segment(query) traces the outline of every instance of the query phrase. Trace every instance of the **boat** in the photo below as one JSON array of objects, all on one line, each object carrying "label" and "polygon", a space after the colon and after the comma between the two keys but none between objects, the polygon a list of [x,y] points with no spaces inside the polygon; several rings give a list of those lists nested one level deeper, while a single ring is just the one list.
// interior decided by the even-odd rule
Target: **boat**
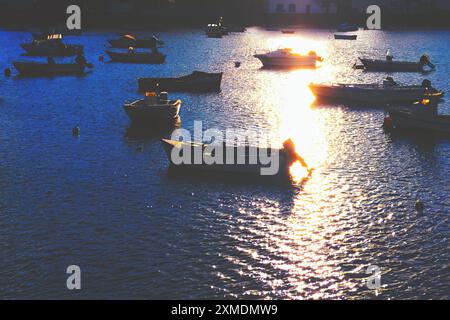
[{"label": "boat", "polygon": [[384,128],[401,129],[416,130],[431,131],[450,134],[450,115],[442,115],[438,114],[438,105],[430,103],[430,100],[426,99],[409,106],[399,107],[388,107],[389,116],[384,121]]},{"label": "boat", "polygon": [[[162,139],[163,146],[170,163],[170,169],[175,170],[180,170],[197,173],[205,173],[209,176],[216,174],[221,175],[225,178],[234,176],[241,178],[252,177],[268,178],[272,177],[283,178],[290,178],[289,169],[293,163],[298,161],[307,167],[305,162],[295,150],[293,142],[289,139],[283,143],[283,148],[262,148],[258,147],[229,145],[225,143],[210,144],[206,144],[187,141],[181,141]],[[265,158],[270,157],[271,161],[263,160],[261,155],[265,155]],[[310,173],[312,172],[307,168]]]},{"label": "boat", "polygon": [[[364,67],[368,71],[394,72],[422,72],[431,71],[435,70],[435,66],[430,61],[428,56],[422,55],[419,62],[398,61],[394,61],[392,55],[387,55],[385,60],[375,59],[359,58]],[[430,68],[427,71],[426,67]]]},{"label": "boat", "polygon": [[318,98],[344,101],[349,102],[387,103],[412,102],[425,98],[432,99],[439,99],[443,97],[444,93],[433,88],[429,80],[424,80],[421,85],[398,85],[391,77],[387,77],[381,84],[377,83],[371,84],[317,84],[311,83],[309,86],[314,95]]},{"label": "boat", "polygon": [[160,64],[164,63],[167,56],[158,52],[136,52],[133,50],[126,52],[116,52],[107,50],[106,52],[113,62],[132,63]]},{"label": "boat", "polygon": [[339,34],[335,34],[334,37],[337,40],[355,40],[357,39],[357,35],[347,35]]},{"label": "boat", "polygon": [[192,92],[216,92],[220,90],[223,73],[210,73],[195,71],[192,74],[175,78],[142,78],[138,79],[139,92],[150,91],[158,89],[164,91],[176,91],[180,92],[185,91]]},{"label": "boat", "polygon": [[310,51],[307,55],[303,55],[296,53],[292,52],[292,49],[288,48],[280,49],[271,52],[260,54],[255,54],[254,57],[259,59],[265,67],[315,67],[318,61],[323,61],[323,59],[317,55],[314,51]]},{"label": "boat", "polygon": [[357,31],[359,30],[358,26],[353,25],[346,23],[342,23],[338,26],[337,31],[340,32],[352,32]]},{"label": "boat", "polygon": [[144,99],[137,100],[131,103],[124,104],[124,108],[125,112],[133,123],[155,123],[157,124],[169,122],[174,122],[178,117],[181,104],[181,100],[169,100],[167,92],[161,92],[159,95],[155,92],[146,92]]},{"label": "boat", "polygon": [[32,62],[20,61],[16,61],[12,63],[21,75],[32,76],[43,76],[66,75],[79,75],[84,73],[85,68],[85,64],[73,63],[44,63]]},{"label": "boat", "polygon": [[295,34],[295,30],[290,30],[284,29],[280,31],[284,34]]},{"label": "boat", "polygon": [[228,30],[219,23],[220,24],[208,24],[205,30],[206,35],[210,38],[221,38],[225,35],[228,35]]},{"label": "boat", "polygon": [[135,36],[130,34],[125,34],[127,35],[122,35],[117,39],[113,39],[107,40],[110,45],[114,48],[131,48],[129,47],[138,48],[153,48],[159,46],[161,46],[165,43],[154,36],[150,37],[152,38],[144,39],[140,39]]},{"label": "boat", "polygon": [[19,45],[26,51],[28,55],[33,56],[52,56],[67,57],[82,54],[84,49],[83,45],[70,45],[64,44],[60,38],[50,38],[52,39],[40,40],[34,40],[30,43],[23,43]]}]

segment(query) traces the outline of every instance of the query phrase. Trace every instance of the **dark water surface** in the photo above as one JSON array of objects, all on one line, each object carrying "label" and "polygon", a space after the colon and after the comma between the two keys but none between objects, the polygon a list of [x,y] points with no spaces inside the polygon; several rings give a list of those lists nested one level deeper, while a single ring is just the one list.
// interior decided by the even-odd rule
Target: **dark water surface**
[{"label": "dark water surface", "polygon": [[[331,32],[322,30],[299,30],[295,36],[253,28],[244,34],[231,35],[222,39],[208,39],[198,30],[160,32],[168,58],[164,65],[128,65],[97,62],[107,42],[115,33],[89,33],[80,37],[68,37],[67,42],[84,44],[87,58],[95,64],[93,72],[81,77],[36,78],[2,77],[0,85],[0,298],[309,298],[449,298],[450,139],[416,134],[386,134],[381,128],[384,112],[383,108],[368,108],[318,104],[306,86],[311,81],[336,82],[377,82],[387,75],[380,73],[367,73],[351,68],[358,55],[383,56],[389,47],[397,59],[416,60],[427,51],[438,70],[430,74],[393,74],[397,82],[420,83],[427,76],[438,89],[449,91],[450,31],[381,32],[359,31],[359,41],[333,41]],[[129,129],[129,121],[122,109],[123,102],[138,98],[136,78],[143,76],[166,76],[187,74],[195,70],[224,72],[222,92],[217,94],[170,94],[184,101],[181,111],[182,127],[192,130],[195,120],[203,120],[203,129],[250,128],[263,130],[273,145],[279,145],[288,136],[293,137],[302,155],[316,171],[304,186],[285,187],[253,184],[247,185],[171,178],[166,175],[168,162],[160,143],[160,133],[134,134]],[[260,62],[252,56],[255,50],[289,45],[301,52],[315,50],[327,60],[316,70],[277,71],[260,69]],[[0,66],[3,70],[22,54],[19,43],[29,39],[29,33],[0,31]],[[67,291],[65,269],[70,265],[79,265],[82,271],[82,291]],[[382,269],[381,290],[369,290],[366,285],[368,265],[377,265]],[[425,203],[425,210],[420,213],[413,208],[417,197]],[[70,129],[77,124],[81,129],[81,137],[73,138]],[[445,101],[440,112],[450,114],[450,108]],[[234,61],[242,62],[241,68],[235,68]]]}]

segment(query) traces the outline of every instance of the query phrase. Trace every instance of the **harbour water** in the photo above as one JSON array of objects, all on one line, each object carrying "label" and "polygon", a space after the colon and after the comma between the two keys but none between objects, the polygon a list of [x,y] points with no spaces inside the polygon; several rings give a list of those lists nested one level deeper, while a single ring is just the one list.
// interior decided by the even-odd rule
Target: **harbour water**
[{"label": "harbour water", "polygon": [[[397,60],[416,60],[426,52],[438,69],[430,74],[392,74],[397,82],[419,84],[426,78],[448,94],[450,66],[450,31],[358,31],[358,41],[334,41],[332,31],[300,29],[293,36],[251,27],[246,33],[227,36],[222,39],[208,39],[200,29],[157,32],[157,36],[165,42],[166,63],[161,65],[130,65],[100,62],[97,57],[104,55],[106,40],[116,36],[116,32],[88,33],[78,37],[67,37],[67,43],[84,43],[87,60],[94,63],[93,71],[82,77],[27,78],[14,76],[0,79],[0,298],[89,298],[196,299],[219,298],[284,299],[338,299],[379,298],[384,299],[449,298],[450,140],[446,138],[415,133],[387,134],[382,129],[384,108],[317,103],[307,87],[309,82],[379,82],[387,75],[351,69],[358,56],[384,56],[389,48]],[[181,119],[183,128],[193,129],[194,121],[202,121],[203,129],[258,129],[267,134],[270,144],[278,147],[287,136],[293,138],[300,153],[315,171],[305,184],[292,187],[182,179],[167,176],[168,161],[160,143],[161,136],[170,136],[170,132],[135,132],[122,108],[123,103],[138,98],[137,77],[185,75],[193,71],[224,72],[221,92],[204,94],[171,93],[170,97],[182,99]],[[326,60],[317,70],[265,70],[253,55],[256,49],[274,49],[290,46],[302,53],[314,50]],[[0,66],[3,70],[22,54],[19,43],[30,40],[30,33],[0,31]],[[82,270],[82,291],[69,291],[66,286],[66,267],[77,264]],[[375,290],[367,288],[368,266],[381,267],[381,288]],[[417,198],[425,204],[424,212],[417,212],[414,207]],[[71,128],[77,125],[82,129],[79,138],[72,137]],[[444,101],[439,112],[450,114],[448,103]]]}]

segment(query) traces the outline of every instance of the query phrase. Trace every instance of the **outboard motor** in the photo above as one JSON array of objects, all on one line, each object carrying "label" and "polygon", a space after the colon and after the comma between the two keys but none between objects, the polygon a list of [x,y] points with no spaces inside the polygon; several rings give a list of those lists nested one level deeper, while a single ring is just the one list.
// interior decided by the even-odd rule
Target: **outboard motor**
[{"label": "outboard motor", "polygon": [[309,168],[304,159],[297,153],[295,149],[295,145],[292,139],[290,138],[284,142],[283,143],[283,150],[288,154],[289,160],[289,164],[293,164],[295,162],[299,161],[302,166],[309,170]]},{"label": "outboard motor", "polygon": [[435,65],[431,63],[431,62],[428,56],[424,54],[420,58],[420,63],[424,66],[428,66],[432,69],[435,69]]}]

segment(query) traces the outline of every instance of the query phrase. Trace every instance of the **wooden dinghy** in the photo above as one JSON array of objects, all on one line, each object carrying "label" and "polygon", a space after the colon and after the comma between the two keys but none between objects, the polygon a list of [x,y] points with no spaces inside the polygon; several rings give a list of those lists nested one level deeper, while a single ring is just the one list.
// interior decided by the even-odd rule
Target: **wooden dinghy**
[{"label": "wooden dinghy", "polygon": [[67,75],[78,75],[83,74],[85,69],[85,65],[76,63],[58,63],[52,64],[46,63],[30,62],[20,61],[16,61],[12,63],[21,75],[32,76],[44,76]]}]

